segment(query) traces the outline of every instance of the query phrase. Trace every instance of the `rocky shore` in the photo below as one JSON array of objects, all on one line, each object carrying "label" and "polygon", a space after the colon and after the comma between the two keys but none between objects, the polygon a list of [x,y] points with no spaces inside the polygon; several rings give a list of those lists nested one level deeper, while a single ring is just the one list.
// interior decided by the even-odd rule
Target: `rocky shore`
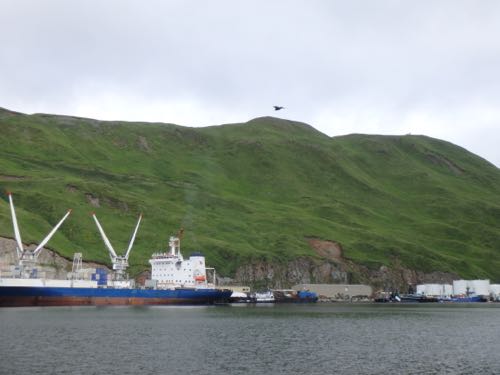
[{"label": "rocky shore", "polygon": [[[259,288],[267,287],[274,288],[286,288],[296,284],[364,284],[372,286],[374,291],[385,290],[399,290],[405,293],[409,285],[415,285],[421,283],[449,283],[460,277],[456,274],[439,272],[425,273],[407,269],[402,267],[396,263],[391,267],[383,266],[375,270],[356,264],[343,257],[342,249],[339,244],[329,241],[311,239],[310,243],[318,257],[303,257],[284,262],[273,262],[255,261],[244,265],[238,268],[232,277],[225,277],[219,274],[218,281],[220,285],[247,285]],[[68,259],[49,249],[44,249],[41,253],[39,259],[39,272],[48,278],[66,278],[67,272],[71,272],[72,264],[72,259]],[[16,242],[12,239],[0,237],[0,274],[9,274],[11,265],[16,263]],[[83,268],[105,267],[103,265],[91,262],[84,262]],[[136,276],[139,283],[149,274],[148,269]]]}]

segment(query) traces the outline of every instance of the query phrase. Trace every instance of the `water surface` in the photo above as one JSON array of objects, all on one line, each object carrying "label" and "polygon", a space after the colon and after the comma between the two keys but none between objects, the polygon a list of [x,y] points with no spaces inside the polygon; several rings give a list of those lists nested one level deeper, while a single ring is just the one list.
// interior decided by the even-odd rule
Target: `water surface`
[{"label": "water surface", "polygon": [[433,304],[414,305],[382,304],[312,304],[308,305],[237,305],[202,307],[89,307],[11,308],[0,309],[0,374],[307,374],[500,374],[500,304],[451,305]]}]

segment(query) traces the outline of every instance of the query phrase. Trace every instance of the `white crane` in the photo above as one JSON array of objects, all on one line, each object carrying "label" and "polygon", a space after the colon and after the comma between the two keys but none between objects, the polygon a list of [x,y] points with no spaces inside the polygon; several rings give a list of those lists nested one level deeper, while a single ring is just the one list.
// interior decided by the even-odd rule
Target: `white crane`
[{"label": "white crane", "polygon": [[18,265],[22,276],[32,277],[37,261],[37,259],[43,248],[52,237],[66,219],[71,214],[71,208],[49,233],[38,245],[34,250],[24,249],[20,233],[12,197],[12,193],[8,192],[10,206],[16,244],[16,249],[18,260]]},{"label": "white crane", "polygon": [[128,260],[140,223],[142,218],[142,214],[140,215],[134,231],[130,240],[129,245],[126,251],[125,255],[118,255],[111,244],[96,216],[95,213],[92,213],[92,217],[93,217],[100,233],[105,244],[108,250],[116,276],[116,280],[121,280],[125,279],[125,273],[128,266]]}]

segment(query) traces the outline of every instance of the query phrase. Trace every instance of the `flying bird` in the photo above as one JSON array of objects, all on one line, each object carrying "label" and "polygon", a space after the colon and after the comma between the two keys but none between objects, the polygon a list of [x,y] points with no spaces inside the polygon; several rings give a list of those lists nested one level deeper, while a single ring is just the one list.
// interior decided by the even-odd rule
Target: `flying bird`
[{"label": "flying bird", "polygon": [[274,106],[274,110],[277,111],[279,111],[280,110],[285,108],[282,106]]}]

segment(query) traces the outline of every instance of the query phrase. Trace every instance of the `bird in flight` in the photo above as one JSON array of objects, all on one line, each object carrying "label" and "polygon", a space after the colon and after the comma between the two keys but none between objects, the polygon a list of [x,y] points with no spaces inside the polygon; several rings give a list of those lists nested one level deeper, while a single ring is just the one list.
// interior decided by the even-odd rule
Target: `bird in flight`
[{"label": "bird in flight", "polygon": [[274,106],[274,110],[277,111],[279,111],[280,110],[285,108],[282,106]]}]

